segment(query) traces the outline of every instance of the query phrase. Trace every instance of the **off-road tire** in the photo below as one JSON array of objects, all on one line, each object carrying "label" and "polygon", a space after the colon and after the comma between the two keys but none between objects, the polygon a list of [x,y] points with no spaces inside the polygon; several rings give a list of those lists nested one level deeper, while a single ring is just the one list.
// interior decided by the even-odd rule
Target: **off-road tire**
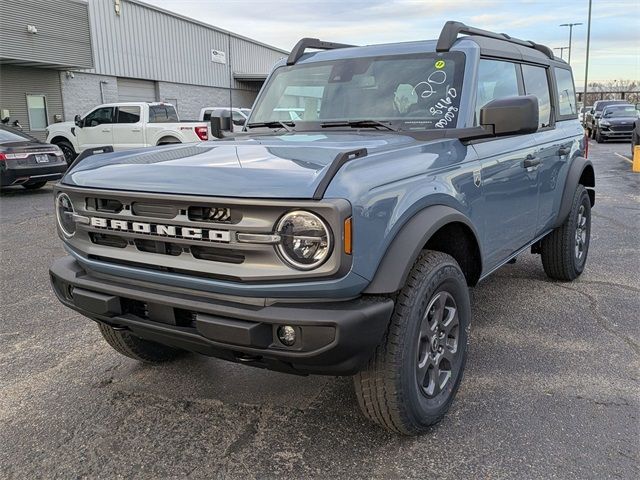
[{"label": "off-road tire", "polygon": [[[468,289],[465,278],[456,261],[449,255],[439,252],[425,250],[418,258],[397,298],[395,307],[388,329],[369,362],[354,378],[355,389],[360,408],[366,417],[386,429],[406,435],[417,435],[423,433],[443,418],[452,403],[461,381],[467,356],[471,314]],[[430,399],[423,391],[423,387],[418,384],[417,364],[420,357],[420,331],[430,300],[443,293],[448,293],[455,301],[458,312],[457,372],[453,375],[453,370],[448,382],[436,397]]]},{"label": "off-road tire", "polygon": [[35,190],[43,187],[46,185],[47,181],[43,181],[39,182],[26,184],[23,184],[22,187],[28,190]]},{"label": "off-road tire", "polygon": [[[578,185],[573,197],[571,210],[567,218],[562,225],[556,228],[541,241],[541,257],[544,270],[548,277],[556,280],[571,281],[575,279],[583,272],[586,262],[590,240],[591,220],[591,203],[586,188],[582,185]],[[586,231],[582,243],[582,255],[577,257],[578,237],[578,221],[581,208],[585,219],[584,226],[580,229]]]},{"label": "off-road tire", "polygon": [[121,354],[136,360],[147,363],[160,363],[169,361],[179,357],[186,353],[186,352],[163,345],[134,336],[128,330],[116,330],[110,326],[102,323],[98,323],[99,330],[106,341],[111,347]]}]

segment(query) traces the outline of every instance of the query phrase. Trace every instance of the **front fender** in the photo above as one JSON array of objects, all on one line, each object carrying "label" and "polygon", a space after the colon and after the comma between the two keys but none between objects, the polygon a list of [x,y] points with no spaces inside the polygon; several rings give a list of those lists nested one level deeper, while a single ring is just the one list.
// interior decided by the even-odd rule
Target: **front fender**
[{"label": "front fender", "polygon": [[434,205],[425,208],[409,219],[397,234],[389,246],[372,280],[364,293],[371,294],[378,294],[395,292],[403,286],[410,271],[420,253],[431,237],[442,227],[450,223],[461,223],[467,226],[473,233],[477,241],[479,237],[475,228],[469,219],[461,212],[451,207],[443,205]]}]

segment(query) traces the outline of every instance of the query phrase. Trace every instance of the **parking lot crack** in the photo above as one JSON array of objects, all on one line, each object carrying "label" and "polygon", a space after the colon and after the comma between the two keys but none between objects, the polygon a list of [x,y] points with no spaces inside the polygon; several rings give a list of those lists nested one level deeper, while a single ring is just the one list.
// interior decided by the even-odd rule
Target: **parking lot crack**
[{"label": "parking lot crack", "polygon": [[591,309],[594,313],[594,317],[598,325],[605,330],[627,344],[636,355],[640,355],[640,345],[635,340],[619,331],[614,328],[608,318],[603,314],[601,312],[597,298],[592,295],[569,286],[558,284],[559,287],[576,293],[588,299],[591,305]]}]

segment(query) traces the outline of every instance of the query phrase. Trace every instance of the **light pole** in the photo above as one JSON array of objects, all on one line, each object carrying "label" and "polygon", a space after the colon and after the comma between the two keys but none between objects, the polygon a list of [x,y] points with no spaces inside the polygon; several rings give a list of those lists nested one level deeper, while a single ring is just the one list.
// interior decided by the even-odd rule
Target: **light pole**
[{"label": "light pole", "polygon": [[588,18],[587,31],[586,52],[585,71],[584,85],[583,96],[583,106],[587,106],[587,98],[588,76],[589,58],[590,38],[591,22],[592,4],[592,0],[589,0]]},{"label": "light pole", "polygon": [[572,35],[572,30],[574,26],[582,25],[582,23],[565,23],[567,24],[562,24],[559,26],[564,27],[569,27],[569,32],[570,30],[569,36],[568,57],[568,63],[570,64],[571,59],[571,55]]},{"label": "light pole", "polygon": [[570,48],[568,47],[554,47],[555,50],[560,50],[560,55],[562,60],[563,58],[563,56],[564,50],[568,50]]}]

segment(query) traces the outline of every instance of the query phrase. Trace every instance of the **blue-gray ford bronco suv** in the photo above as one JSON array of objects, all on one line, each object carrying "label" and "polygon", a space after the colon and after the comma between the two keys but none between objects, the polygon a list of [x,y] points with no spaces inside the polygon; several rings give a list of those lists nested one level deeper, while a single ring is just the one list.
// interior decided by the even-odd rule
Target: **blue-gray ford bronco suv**
[{"label": "blue-gray ford bronco suv", "polygon": [[163,362],[189,351],[274,370],[300,374],[353,375],[358,401],[365,416],[390,430],[411,435],[424,432],[447,412],[459,387],[467,357],[471,320],[469,288],[526,250],[541,256],[543,269],[552,280],[571,281],[583,272],[588,252],[595,180],[577,110],[571,68],[546,46],[447,21],[438,40],[356,47],[303,38],[274,68],[256,100],[244,131],[215,141],[89,156],[75,163],[54,190],[58,232],[69,255],[54,262],[50,271],[52,287],[62,303],[95,321],[107,342],[118,352],[144,362]]}]

